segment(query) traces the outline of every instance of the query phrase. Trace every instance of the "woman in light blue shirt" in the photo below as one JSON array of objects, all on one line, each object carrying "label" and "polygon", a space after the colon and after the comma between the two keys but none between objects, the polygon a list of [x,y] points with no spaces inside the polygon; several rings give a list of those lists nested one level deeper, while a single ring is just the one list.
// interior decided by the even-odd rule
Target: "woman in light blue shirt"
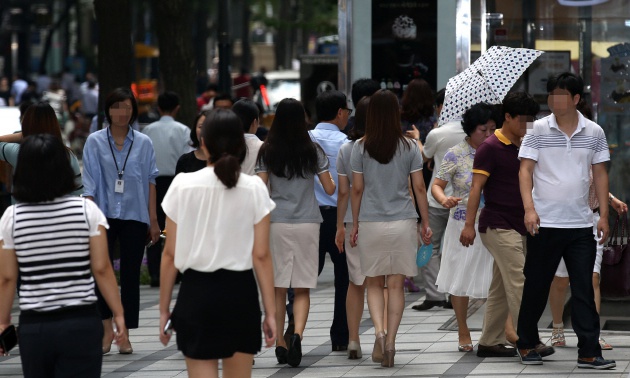
[{"label": "woman in light blue shirt", "polygon": [[[159,239],[160,230],[157,222],[155,180],[158,174],[153,146],[149,137],[132,129],[132,125],[137,116],[137,104],[132,92],[126,88],[116,88],[105,100],[105,115],[110,126],[91,134],[86,141],[83,153],[83,181],[85,190],[84,195],[94,200],[106,217],[109,224],[108,237],[110,260],[113,260],[114,247],[118,241],[120,248],[120,282],[125,319],[128,329],[138,328],[139,312],[139,292],[140,269],[148,232],[152,243]],[[99,305],[104,324],[103,353],[109,352],[114,334],[111,321],[112,314],[99,292]],[[119,353],[128,355],[134,351],[128,341],[125,345],[118,345]]]}]

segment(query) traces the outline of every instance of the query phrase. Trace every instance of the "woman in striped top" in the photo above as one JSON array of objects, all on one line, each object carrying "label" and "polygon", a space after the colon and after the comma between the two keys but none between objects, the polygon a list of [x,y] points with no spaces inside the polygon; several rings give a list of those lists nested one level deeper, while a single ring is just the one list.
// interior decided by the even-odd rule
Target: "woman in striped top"
[{"label": "woman in striped top", "polygon": [[113,270],[109,261],[106,236],[107,220],[93,201],[68,195],[75,189],[74,177],[66,148],[60,139],[48,134],[39,134],[26,138],[20,149],[14,179],[14,196],[19,203],[8,208],[0,220],[0,331],[8,326],[15,293],[18,269],[23,283],[19,290],[20,317],[19,326],[20,353],[24,377],[61,376],[100,377],[102,361],[101,343],[103,330],[96,304],[95,281],[113,313],[117,329],[116,342],[121,343],[127,342],[123,310]]}]

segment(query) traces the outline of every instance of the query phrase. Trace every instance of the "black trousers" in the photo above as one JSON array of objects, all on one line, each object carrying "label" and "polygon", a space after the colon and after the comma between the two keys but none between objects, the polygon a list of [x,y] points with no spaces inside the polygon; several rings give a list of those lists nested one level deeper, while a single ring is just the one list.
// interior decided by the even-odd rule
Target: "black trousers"
[{"label": "black trousers", "polygon": [[[110,227],[107,233],[110,260],[113,264],[114,247],[117,240],[120,247],[120,277],[121,299],[124,310],[124,316],[126,325],[128,329],[133,329],[138,328],[139,323],[140,293],[140,271],[147,235],[148,225],[141,222],[130,220],[124,220],[107,218]],[[97,288],[97,293],[99,310],[103,320],[108,319],[112,317],[112,313]]]},{"label": "black trousers", "polygon": [[527,235],[527,252],[524,269],[525,281],[518,323],[518,349],[530,349],[540,342],[538,331],[538,322],[546,306],[551,283],[561,258],[565,261],[569,276],[572,300],[571,317],[573,328],[578,336],[578,356],[584,358],[601,356],[601,349],[598,342],[600,331],[599,315],[596,310],[592,280],[593,269],[596,256],[596,241],[594,240],[592,228],[565,229],[541,227],[538,234],[534,237]]},{"label": "black trousers", "polygon": [[337,208],[329,206],[320,206],[320,211],[323,218],[323,222],[320,226],[319,249],[319,265],[318,274],[321,274],[325,263],[325,256],[328,252],[334,265],[334,282],[335,290],[334,313],[333,322],[330,331],[331,341],[333,345],[347,345],[349,341],[349,334],[347,322],[346,305],[346,300],[349,283],[349,276],[347,263],[345,253],[340,253],[335,244]]},{"label": "black trousers", "polygon": [[20,355],[24,377],[29,378],[65,377],[86,378],[101,376],[102,360],[102,347],[103,327],[98,314],[95,310],[92,316],[75,317],[26,323],[21,322],[18,331]]},{"label": "black trousers", "polygon": [[[156,179],[156,209],[158,224],[161,230],[165,230],[165,220],[166,216],[161,206],[161,204],[168,189],[174,178],[174,176],[158,176]],[[147,249],[147,260],[148,270],[152,281],[155,282],[155,281],[159,282],[161,258],[163,247],[163,239],[159,239],[156,243]]]}]

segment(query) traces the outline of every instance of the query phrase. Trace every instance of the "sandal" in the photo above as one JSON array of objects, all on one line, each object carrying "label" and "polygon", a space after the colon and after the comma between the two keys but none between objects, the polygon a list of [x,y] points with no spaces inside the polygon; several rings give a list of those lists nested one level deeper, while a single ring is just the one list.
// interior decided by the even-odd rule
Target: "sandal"
[{"label": "sandal", "polygon": [[602,337],[599,338],[599,342],[601,349],[602,350],[613,350],[613,346],[605,341]]},{"label": "sandal", "polygon": [[460,344],[458,347],[458,351],[461,352],[472,352],[474,348],[473,344]]},{"label": "sandal", "polygon": [[552,333],[551,342],[551,346],[556,347],[562,347],[566,346],[566,342],[563,328],[553,328]]}]

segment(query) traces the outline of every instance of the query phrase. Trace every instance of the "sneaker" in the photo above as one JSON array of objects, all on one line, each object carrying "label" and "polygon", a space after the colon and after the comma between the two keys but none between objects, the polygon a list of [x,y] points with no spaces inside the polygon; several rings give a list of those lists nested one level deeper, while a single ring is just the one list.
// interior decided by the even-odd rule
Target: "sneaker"
[{"label": "sneaker", "polygon": [[602,370],[608,369],[616,367],[616,362],[613,360],[606,360],[601,357],[596,357],[591,361],[587,358],[578,358],[577,363],[577,368],[586,368]]},{"label": "sneaker", "polygon": [[551,355],[555,353],[555,351],[553,347],[544,345],[542,342],[536,345],[535,350],[541,357],[546,357]]},{"label": "sneaker", "polygon": [[566,342],[563,328],[553,328],[552,333],[551,342],[551,346],[554,347],[562,347],[566,346]]},{"label": "sneaker", "polygon": [[537,353],[535,349],[518,349],[518,355],[523,365],[541,365],[543,364],[542,357]]},{"label": "sneaker", "polygon": [[487,346],[479,344],[477,350],[477,357],[514,357],[517,353],[515,348],[507,347],[505,345],[501,344],[491,346]]},{"label": "sneaker", "polygon": [[601,336],[599,339],[599,342],[601,350],[613,350],[613,346],[605,341]]}]

